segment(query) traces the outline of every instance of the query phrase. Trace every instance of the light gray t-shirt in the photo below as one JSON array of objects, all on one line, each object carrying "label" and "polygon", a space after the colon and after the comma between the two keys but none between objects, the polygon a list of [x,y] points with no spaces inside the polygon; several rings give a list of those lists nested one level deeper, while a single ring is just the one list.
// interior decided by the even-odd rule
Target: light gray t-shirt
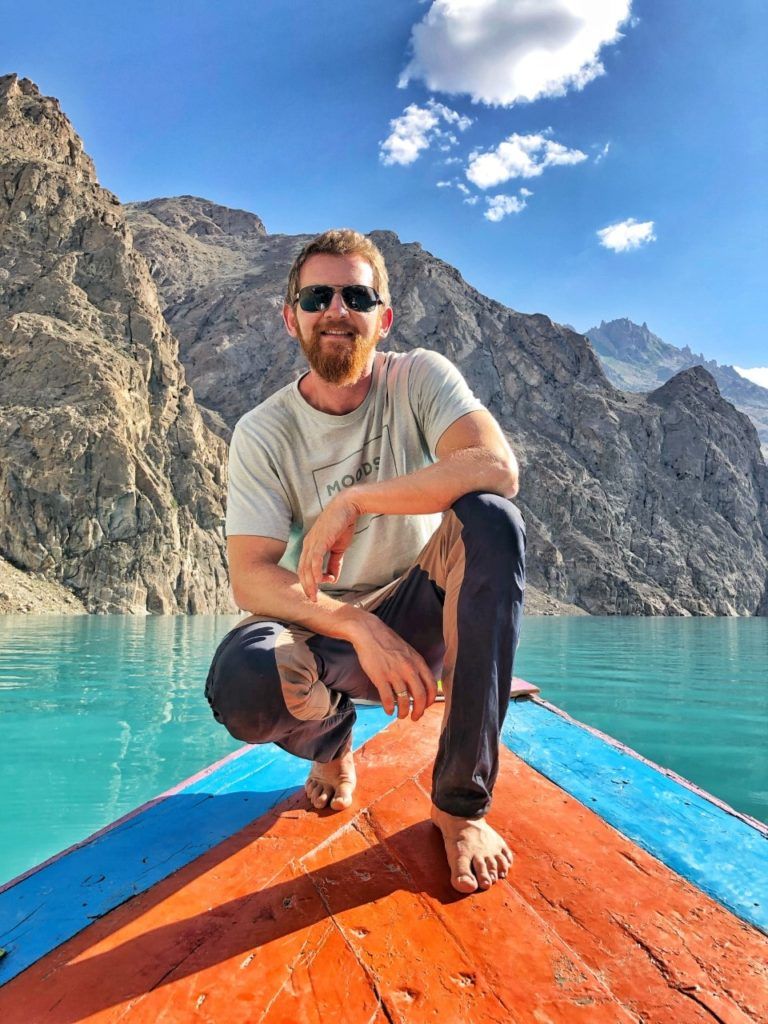
[{"label": "light gray t-shirt", "polygon": [[[296,572],[304,535],[333,497],[357,482],[374,482],[408,474],[435,462],[435,448],[442,433],[457,419],[470,412],[484,408],[451,362],[439,353],[419,348],[406,353],[377,353],[371,387],[360,407],[345,415],[333,415],[314,409],[302,396],[296,379],[243,416],[235,427],[230,448],[226,535],[258,535],[289,542],[279,565]],[[333,595],[371,591],[394,580],[412,564],[442,519],[440,515],[368,515],[358,518],[354,539],[345,554],[340,579],[333,585],[322,584],[321,589]]]}]

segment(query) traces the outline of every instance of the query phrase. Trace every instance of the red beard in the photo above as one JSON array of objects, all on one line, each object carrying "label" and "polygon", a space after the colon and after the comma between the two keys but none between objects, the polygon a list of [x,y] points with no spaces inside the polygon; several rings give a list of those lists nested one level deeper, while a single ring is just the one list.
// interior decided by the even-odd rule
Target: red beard
[{"label": "red beard", "polygon": [[[337,385],[355,384],[361,376],[366,366],[371,350],[375,347],[378,334],[378,316],[377,324],[368,337],[357,334],[348,322],[325,322],[314,327],[309,341],[299,331],[299,340],[312,370],[326,382]],[[322,337],[322,332],[328,330],[352,330],[353,336],[334,340]]]}]

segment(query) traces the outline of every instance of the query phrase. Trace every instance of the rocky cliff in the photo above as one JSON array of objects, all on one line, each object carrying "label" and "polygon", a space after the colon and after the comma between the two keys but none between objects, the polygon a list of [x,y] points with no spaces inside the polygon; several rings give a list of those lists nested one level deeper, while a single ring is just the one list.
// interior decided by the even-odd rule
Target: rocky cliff
[{"label": "rocky cliff", "polygon": [[659,386],[681,370],[702,365],[715,379],[722,395],[750,418],[757,429],[764,457],[768,460],[768,390],[742,377],[733,366],[721,364],[695,353],[687,346],[679,348],[666,342],[650,331],[646,323],[639,325],[626,318],[620,318],[589,329],[586,334],[595,349],[610,381],[621,389],[633,391],[648,391]]},{"label": "rocky cliff", "polygon": [[[505,429],[522,463],[521,507],[528,524],[528,562],[531,585],[551,597],[596,614],[768,614],[768,483],[754,425],[722,397],[707,370],[690,368],[648,395],[623,393],[609,383],[587,339],[541,315],[522,315],[478,293],[451,267],[413,243],[403,244],[390,232],[373,233],[389,265],[396,320],[388,345],[399,350],[421,345],[438,349],[452,359]],[[269,235],[244,215],[190,196],[133,205],[127,212],[139,248],[146,254],[195,392],[223,437],[241,414],[303,369],[296,343],[285,334],[279,315],[289,264],[307,238]],[[239,226],[235,232],[227,227],[231,216]]]},{"label": "rocky cliff", "polygon": [[223,517],[225,445],[205,427],[178,357],[178,346],[162,316],[155,287],[143,257],[136,252],[119,201],[98,184],[92,163],[55,99],[43,97],[32,82],[10,75],[0,78],[0,556],[13,567],[64,585],[89,611],[198,612],[231,609],[224,558]]}]

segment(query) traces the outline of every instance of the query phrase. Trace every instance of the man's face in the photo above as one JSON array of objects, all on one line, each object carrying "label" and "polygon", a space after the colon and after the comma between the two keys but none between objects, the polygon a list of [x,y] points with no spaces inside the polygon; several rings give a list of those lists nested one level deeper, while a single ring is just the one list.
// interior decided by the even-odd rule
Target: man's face
[{"label": "man's face", "polygon": [[[392,321],[392,310],[379,305],[366,314],[346,308],[340,293],[336,291],[328,308],[320,312],[308,313],[297,304],[283,306],[284,321],[290,334],[298,339],[313,371],[326,382],[338,385],[355,384],[372,364],[375,347],[379,339],[387,334]],[[301,269],[299,286],[316,285],[329,285],[337,287],[353,284],[373,286],[373,268],[363,257],[354,255],[344,256],[316,254],[308,259]]]}]

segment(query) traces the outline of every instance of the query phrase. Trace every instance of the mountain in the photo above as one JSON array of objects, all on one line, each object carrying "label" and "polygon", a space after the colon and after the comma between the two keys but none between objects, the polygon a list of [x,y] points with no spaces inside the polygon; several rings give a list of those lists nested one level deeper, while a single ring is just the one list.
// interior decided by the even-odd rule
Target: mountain
[{"label": "mountain", "polygon": [[[591,345],[581,336],[542,315],[520,315],[469,287],[458,271],[414,243],[402,243],[391,231],[372,232],[390,270],[396,325],[385,346],[401,351],[418,346],[434,347],[452,359],[505,430],[522,464],[519,504],[528,524],[528,579],[537,591],[595,614],[765,614],[768,561],[768,481],[754,425],[721,396],[715,381],[705,369],[690,367],[647,396],[620,391],[608,381]],[[231,212],[200,198],[184,196],[133,204],[126,208],[136,247],[145,253],[197,399],[225,438],[242,414],[305,367],[296,342],[287,336],[279,316],[289,265],[309,236],[270,235],[259,230],[232,232],[224,226]]]},{"label": "mountain", "polygon": [[[20,570],[33,589],[45,581],[65,605],[68,591],[89,611],[194,612],[230,610],[222,528],[227,436],[240,415],[304,368],[297,344],[284,331],[279,313],[289,264],[309,236],[270,235],[257,216],[193,197],[159,199],[125,208],[98,183],[92,163],[56,101],[41,95],[33,83],[13,75],[0,78],[0,566],[17,593]],[[397,326],[387,342],[392,348],[433,347],[452,359],[505,430],[521,462],[520,504],[527,523],[530,593],[596,614],[768,614],[768,481],[754,425],[722,397],[712,375],[701,367],[687,368],[647,395],[620,391],[609,382],[587,339],[541,315],[522,315],[473,290],[453,268],[414,243],[384,231],[372,233],[390,267]]]},{"label": "mountain", "polygon": [[599,327],[594,327],[585,332],[601,360],[609,380],[623,390],[642,392],[651,390],[669,379],[673,374],[696,365],[703,366],[716,380],[721,394],[752,419],[757,429],[764,455],[768,460],[768,390],[742,377],[733,366],[719,364],[714,360],[708,360],[701,354],[694,354],[689,347],[679,348],[663,341],[650,331],[646,323],[638,325],[625,318],[608,322],[602,321]]},{"label": "mountain", "polygon": [[205,426],[178,356],[178,346],[163,317],[145,259],[135,250],[118,199],[98,184],[94,166],[56,100],[42,96],[33,82],[10,75],[0,77],[0,559],[12,568],[63,586],[90,612],[206,612],[232,610],[225,563],[223,516],[225,444]]}]

